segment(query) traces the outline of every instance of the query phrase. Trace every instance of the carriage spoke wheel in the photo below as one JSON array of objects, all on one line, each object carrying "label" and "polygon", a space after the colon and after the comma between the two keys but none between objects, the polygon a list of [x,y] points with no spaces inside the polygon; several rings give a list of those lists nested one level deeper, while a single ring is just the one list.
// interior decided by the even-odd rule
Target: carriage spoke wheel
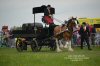
[{"label": "carriage spoke wheel", "polygon": [[51,47],[50,48],[51,51],[55,51],[56,49],[56,44]]},{"label": "carriage spoke wheel", "polygon": [[41,50],[42,46],[39,46],[39,45],[36,39],[34,39],[31,44],[31,48],[33,52],[37,52]]},{"label": "carriage spoke wheel", "polygon": [[50,50],[53,51],[57,50],[56,49],[56,43],[53,39],[53,42],[51,46],[50,45]]},{"label": "carriage spoke wheel", "polygon": [[17,51],[21,52],[22,51],[23,51],[22,45],[22,41],[19,39],[17,39],[16,42],[16,47]]}]

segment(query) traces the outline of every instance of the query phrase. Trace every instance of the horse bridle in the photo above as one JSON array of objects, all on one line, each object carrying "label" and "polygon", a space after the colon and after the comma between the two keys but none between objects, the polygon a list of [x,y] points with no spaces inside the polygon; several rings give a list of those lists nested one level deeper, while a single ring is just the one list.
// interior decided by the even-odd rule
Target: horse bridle
[{"label": "horse bridle", "polygon": [[[69,26],[70,22],[74,22],[76,23],[74,24],[78,24],[78,20],[75,19],[77,18],[73,18],[73,19],[68,20],[67,26],[69,31],[71,32],[72,31],[74,32],[73,33],[77,31],[79,30],[77,30],[73,31],[73,29],[73,28]],[[77,23],[75,22],[77,21]],[[76,21],[75,21],[75,20],[76,20]]]}]

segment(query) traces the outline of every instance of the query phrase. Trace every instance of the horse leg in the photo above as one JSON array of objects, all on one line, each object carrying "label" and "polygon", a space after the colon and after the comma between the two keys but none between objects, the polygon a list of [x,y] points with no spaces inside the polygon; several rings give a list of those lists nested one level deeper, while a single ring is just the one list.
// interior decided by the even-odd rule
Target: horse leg
[{"label": "horse leg", "polygon": [[64,47],[64,48],[68,48],[68,41],[66,41]]},{"label": "horse leg", "polygon": [[73,51],[72,47],[71,46],[71,41],[71,40],[67,42],[69,42],[68,47],[68,51]]},{"label": "horse leg", "polygon": [[58,39],[56,37],[56,44],[57,50],[56,48],[57,52],[63,51],[59,48]]},{"label": "horse leg", "polygon": [[60,49],[61,48],[63,48],[62,40],[59,40]]}]

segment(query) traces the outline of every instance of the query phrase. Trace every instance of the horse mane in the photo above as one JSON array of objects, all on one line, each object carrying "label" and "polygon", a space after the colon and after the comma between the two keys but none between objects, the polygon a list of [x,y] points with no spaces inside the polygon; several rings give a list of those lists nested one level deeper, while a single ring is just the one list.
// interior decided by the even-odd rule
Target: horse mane
[{"label": "horse mane", "polygon": [[67,28],[68,27],[70,23],[72,20],[73,19],[69,19],[67,24]]}]

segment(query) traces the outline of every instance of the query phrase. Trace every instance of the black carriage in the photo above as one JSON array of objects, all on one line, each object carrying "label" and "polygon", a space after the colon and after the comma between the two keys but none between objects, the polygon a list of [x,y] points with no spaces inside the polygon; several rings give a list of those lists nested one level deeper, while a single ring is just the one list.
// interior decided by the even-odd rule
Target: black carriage
[{"label": "black carriage", "polygon": [[[21,30],[13,30],[12,33],[14,38],[15,36],[16,40],[16,49],[19,51],[27,50],[27,45],[31,45],[32,52],[33,51],[40,51],[42,47],[43,46],[47,46],[51,49],[49,50],[55,50],[56,48],[55,41],[51,35],[50,35],[48,27],[43,27],[43,25],[44,24],[35,22],[35,14],[38,13],[44,13],[44,8],[46,8],[46,6],[44,5],[40,7],[37,7],[33,8],[34,19],[34,23],[24,23],[21,28]],[[55,10],[54,12],[54,8],[51,9],[53,14],[54,14]]]}]

